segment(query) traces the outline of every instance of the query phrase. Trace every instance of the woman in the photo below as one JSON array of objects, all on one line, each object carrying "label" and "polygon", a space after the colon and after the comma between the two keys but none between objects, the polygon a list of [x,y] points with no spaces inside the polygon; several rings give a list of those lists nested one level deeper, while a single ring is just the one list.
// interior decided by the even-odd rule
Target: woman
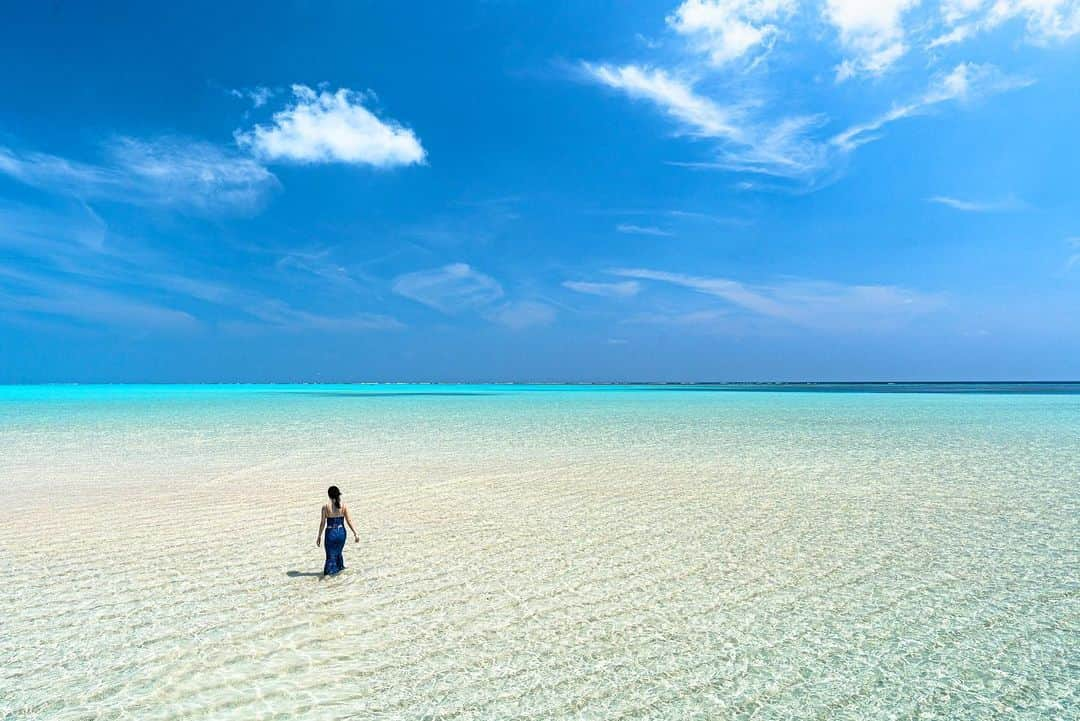
[{"label": "woman", "polygon": [[325,548],[326,558],[323,572],[325,576],[335,575],[345,568],[342,553],[347,537],[343,522],[347,523],[354,536],[354,542],[358,542],[358,535],[351,520],[347,507],[340,501],[341,494],[337,486],[330,486],[327,492],[331,502],[326,504],[322,507],[320,524],[316,543],[317,547],[322,544],[324,527],[325,529]]}]

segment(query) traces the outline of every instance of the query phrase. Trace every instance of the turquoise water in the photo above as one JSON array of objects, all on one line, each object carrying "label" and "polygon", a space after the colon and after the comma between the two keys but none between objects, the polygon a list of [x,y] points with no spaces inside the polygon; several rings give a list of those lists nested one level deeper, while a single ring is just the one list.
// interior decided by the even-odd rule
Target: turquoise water
[{"label": "turquoise water", "polygon": [[[738,386],[12,386],[0,388],[0,618],[0,718],[61,719],[437,718],[1056,719],[1080,717],[1080,386],[1065,384],[819,384]],[[321,551],[314,545],[318,508],[330,483],[340,485],[361,527],[361,543],[346,546],[346,574],[321,582]]]}]

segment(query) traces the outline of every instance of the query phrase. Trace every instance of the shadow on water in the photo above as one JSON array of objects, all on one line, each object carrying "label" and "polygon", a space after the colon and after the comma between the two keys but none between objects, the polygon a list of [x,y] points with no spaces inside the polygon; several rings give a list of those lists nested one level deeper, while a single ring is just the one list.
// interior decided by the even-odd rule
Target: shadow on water
[{"label": "shadow on water", "polygon": [[506,389],[477,391],[469,390],[378,391],[304,390],[269,391],[274,395],[285,394],[358,399],[392,397],[469,397],[507,395],[553,391],[564,392],[570,389],[577,391],[599,390],[638,393],[672,392],[676,393],[778,392],[799,393],[961,394],[980,395],[987,394],[1080,395],[1080,383],[1032,381],[1010,382],[968,382],[948,381],[904,382],[776,382],[754,383],[654,383],[598,385],[588,384],[550,387],[542,386],[516,387],[508,385]]},{"label": "shadow on water", "polygon": [[941,381],[937,382],[791,382],[715,384],[642,384],[619,389],[634,392],[679,392],[704,393],[747,392],[830,393],[933,394],[1006,395],[1022,394],[1039,395],[1080,395],[1080,383],[1028,381],[1020,382],[961,382]]},{"label": "shadow on water", "polygon": [[286,573],[287,576],[291,578],[306,577],[320,577],[324,575],[320,572],[306,572],[291,570]]},{"label": "shadow on water", "polygon": [[356,392],[302,391],[285,391],[289,394],[310,395],[326,397],[346,397],[350,398],[387,397],[426,396],[484,396],[497,395],[501,393],[490,392]]}]

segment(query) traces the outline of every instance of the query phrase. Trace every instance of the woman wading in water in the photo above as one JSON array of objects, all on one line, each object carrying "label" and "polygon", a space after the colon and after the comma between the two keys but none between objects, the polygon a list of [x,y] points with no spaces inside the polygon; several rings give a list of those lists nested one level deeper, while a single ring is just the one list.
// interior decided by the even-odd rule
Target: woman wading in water
[{"label": "woman wading in water", "polygon": [[321,510],[321,518],[316,543],[317,547],[323,543],[323,533],[325,528],[325,548],[326,558],[323,572],[325,576],[335,575],[345,568],[343,560],[343,549],[347,539],[347,534],[343,524],[347,523],[354,536],[354,542],[358,542],[358,535],[353,525],[347,506],[341,502],[341,492],[336,486],[330,486],[327,492],[331,503],[324,504]]}]

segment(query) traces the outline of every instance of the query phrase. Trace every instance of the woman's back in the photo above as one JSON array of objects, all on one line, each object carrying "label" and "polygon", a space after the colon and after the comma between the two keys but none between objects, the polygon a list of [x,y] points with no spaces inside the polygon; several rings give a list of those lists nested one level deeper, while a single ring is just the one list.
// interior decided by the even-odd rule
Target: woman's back
[{"label": "woman's back", "polygon": [[325,528],[325,539],[326,561],[324,565],[324,575],[334,575],[345,568],[342,553],[347,537],[345,526],[346,522],[354,534],[354,540],[358,540],[355,529],[349,516],[347,508],[340,498],[341,494],[339,489],[335,486],[331,486],[327,491],[330,501],[322,506],[319,534],[316,541],[317,545],[321,545]]}]

